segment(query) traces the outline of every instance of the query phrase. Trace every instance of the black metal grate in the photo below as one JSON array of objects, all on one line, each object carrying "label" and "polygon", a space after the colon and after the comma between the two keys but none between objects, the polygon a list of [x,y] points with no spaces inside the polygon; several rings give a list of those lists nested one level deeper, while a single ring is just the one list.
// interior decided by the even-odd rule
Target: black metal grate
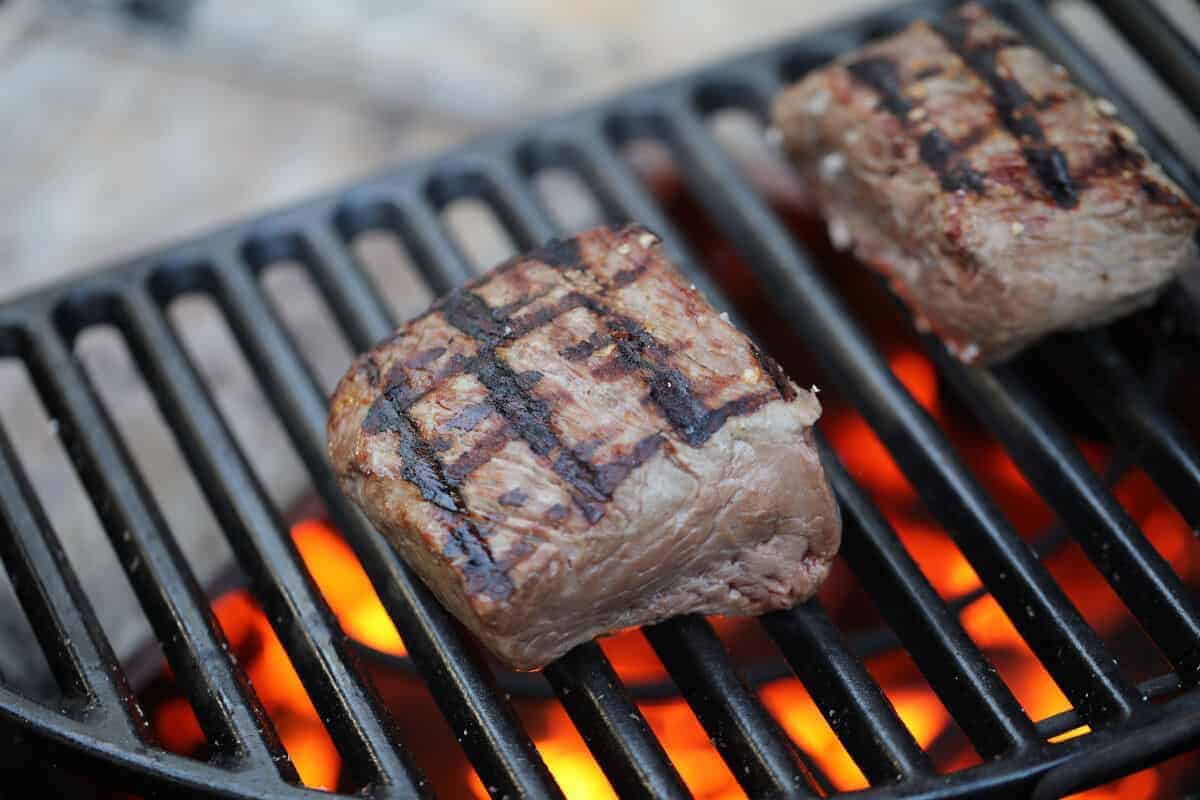
[{"label": "black metal grate", "polygon": [[[814,265],[708,131],[705,116],[732,106],[760,115],[786,81],[843,50],[951,5],[925,0],[741,57],[525,130],[489,138],[433,161],[402,168],[336,193],[0,306],[0,352],[24,361],[47,408],[60,422],[63,440],[215,754],[207,763],[174,756],[145,744],[146,722],[8,441],[0,433],[0,551],[66,700],[53,710],[0,686],[0,717],[68,761],[118,776],[137,792],[175,791],[248,798],[307,796],[240,668],[230,658],[208,605],[77,358],[71,344],[86,327],[110,322],[123,334],[269,618],[350,770],[370,796],[410,797],[429,791],[295,551],[287,532],[163,313],[168,303],[186,293],[205,293],[218,303],[342,533],[361,559],[413,660],[481,779],[500,796],[554,797],[561,793],[529,738],[450,618],[340,493],[324,456],[325,399],[265,296],[258,275],[267,264],[289,258],[306,266],[354,347],[365,350],[396,323],[348,252],[348,239],[373,227],[397,231],[433,291],[443,293],[471,275],[438,214],[454,199],[476,196],[493,208],[519,247],[532,248],[558,232],[531,187],[535,171],[562,166],[580,175],[613,220],[636,219],[663,234],[671,255],[719,307],[725,303],[618,150],[631,137],[650,137],[668,146],[693,190],[874,430],[1073,705],[1075,711],[1035,725],[926,580],[898,538],[823,441],[821,449],[846,516],[845,560],[869,581],[873,600],[985,762],[941,777],[817,602],[762,621],[872,786],[868,794],[936,797],[1033,792],[1045,798],[1137,769],[1200,742],[1200,618],[1190,592],[1109,494],[1035,395],[1011,369],[965,369],[927,340],[940,372],[1003,443],[1172,665],[1174,672],[1138,687],[1125,680],[1102,642],[964,467],[941,431],[898,381]],[[742,787],[752,796],[806,796],[824,793],[703,619],[679,617],[645,633]],[[546,669],[546,676],[613,786],[623,796],[684,797],[689,792],[599,648],[589,643]],[[1101,331],[1061,340],[1067,376],[1118,441],[1138,450],[1148,471],[1193,526],[1200,525],[1200,453],[1139,386]],[[1194,197],[1200,183],[1036,2],[993,2],[992,6],[1081,79],[1114,101],[1159,162]],[[1194,50],[1152,8],[1132,0],[1097,2],[1195,112],[1200,65]],[[1093,732],[1058,744],[1046,739],[1082,722]],[[1155,704],[1148,696],[1170,691],[1175,698]]]}]

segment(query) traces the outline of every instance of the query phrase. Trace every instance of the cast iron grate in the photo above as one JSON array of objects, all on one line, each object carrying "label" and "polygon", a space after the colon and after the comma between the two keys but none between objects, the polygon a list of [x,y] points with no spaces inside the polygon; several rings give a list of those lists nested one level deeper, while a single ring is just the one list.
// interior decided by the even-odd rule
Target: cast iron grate
[{"label": "cast iron grate", "polygon": [[[239,560],[355,779],[369,796],[410,797],[429,791],[294,549],[285,525],[260,486],[165,315],[165,305],[185,293],[206,293],[220,306],[333,518],[364,564],[413,660],[481,779],[500,796],[554,797],[561,791],[488,673],[441,607],[339,493],[324,454],[325,399],[258,283],[264,266],[286,258],[305,265],[355,348],[364,349],[390,332],[395,322],[347,249],[350,237],[374,227],[397,231],[433,291],[442,293],[470,277],[469,266],[443,225],[439,211],[454,200],[474,196],[491,206],[520,248],[532,247],[559,233],[531,187],[535,171],[564,166],[581,176],[612,220],[638,220],[663,234],[672,255],[718,306],[721,296],[618,151],[632,137],[650,137],[670,148],[690,186],[880,438],[1074,706],[1073,712],[1034,724],[934,591],[882,516],[822,442],[847,523],[845,558],[854,571],[870,575],[872,597],[984,762],[951,775],[939,775],[818,603],[762,620],[878,796],[976,796],[987,791],[1052,796],[1157,762],[1200,741],[1200,618],[1189,590],[1123,512],[1034,394],[1011,369],[963,369],[929,340],[938,369],[1003,443],[1173,666],[1173,672],[1137,687],[1125,680],[1101,640],[963,466],[943,434],[896,378],[814,266],[812,255],[791,236],[708,131],[706,115],[733,106],[760,115],[783,83],[839,52],[951,5],[924,0],[740,57],[521,131],[487,138],[435,160],[401,168],[335,193],[7,303],[0,310],[0,353],[23,361],[60,433],[171,665],[216,753],[207,763],[176,756],[146,744],[146,721],[9,443],[0,434],[0,551],[66,700],[50,709],[0,685],[1,718],[67,762],[112,776],[134,790],[248,798],[318,796],[302,786],[209,611],[207,603],[71,346],[87,327],[113,323],[124,336]],[[752,797],[807,796],[825,793],[702,618],[680,618],[646,630],[652,645],[742,786]],[[613,786],[623,796],[687,797],[687,789],[599,648],[589,643],[548,668],[545,674]],[[1200,526],[1200,455],[1175,423],[1130,380],[1129,369],[1101,332],[1065,340],[1094,409],[1117,441],[1138,451],[1147,470],[1193,527]],[[993,8],[1117,106],[1154,155],[1194,197],[1197,179],[1037,3],[1014,0]],[[1200,78],[1198,55],[1153,8],[1130,0],[1097,2],[1194,112]],[[1055,745],[1046,739],[1082,722],[1093,732]]]}]

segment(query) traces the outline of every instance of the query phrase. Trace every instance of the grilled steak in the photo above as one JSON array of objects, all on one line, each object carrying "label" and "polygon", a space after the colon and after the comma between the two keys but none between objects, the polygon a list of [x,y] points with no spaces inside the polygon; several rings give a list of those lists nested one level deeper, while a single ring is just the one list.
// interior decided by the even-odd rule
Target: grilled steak
[{"label": "grilled steak", "polygon": [[886,277],[925,330],[931,327],[963,361],[1000,359],[1056,329],[1098,325],[1150,303],[1164,284],[1195,261],[1196,208],[1147,156],[1131,130],[1115,119],[1116,108],[1075,85],[1064,71],[978,5],[961,6],[934,25],[918,21],[900,33],[845,56],[789,88],[776,101],[772,115],[786,148],[805,172],[836,245],[847,248]]},{"label": "grilled steak", "polygon": [[451,611],[504,661],[517,668],[537,668],[596,635],[685,613],[756,614],[793,605],[809,597],[825,577],[840,540],[840,517],[814,448],[811,429],[821,410],[815,396],[801,389],[681,278],[649,231],[633,225],[620,230],[600,228],[515,258],[449,295],[353,363],[332,398],[328,429],[329,455],[344,488]]}]

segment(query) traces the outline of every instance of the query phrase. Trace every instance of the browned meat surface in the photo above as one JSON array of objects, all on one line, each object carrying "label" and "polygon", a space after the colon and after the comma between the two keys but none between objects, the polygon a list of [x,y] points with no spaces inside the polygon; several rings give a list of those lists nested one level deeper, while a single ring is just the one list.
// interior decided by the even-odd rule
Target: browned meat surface
[{"label": "browned meat surface", "polygon": [[503,660],[518,668],[540,667],[577,644],[602,634],[684,613],[753,614],[789,607],[809,597],[825,578],[840,541],[840,518],[813,444],[811,428],[821,412],[815,396],[797,387],[685,281],[662,254],[656,237],[640,226],[600,228],[516,258],[447,296],[354,363],[332,398],[328,429],[329,455],[343,486],[450,610]]},{"label": "browned meat surface", "polygon": [[920,21],[898,34],[840,58],[791,87],[778,98],[772,115],[787,149],[805,172],[834,240],[887,277],[923,326],[932,327],[963,361],[1000,359],[1056,329],[1095,326],[1148,304],[1170,279],[1195,261],[1196,208],[1146,154],[1107,100],[1093,97],[1071,81],[1065,71],[973,3],[952,12],[934,26]]}]

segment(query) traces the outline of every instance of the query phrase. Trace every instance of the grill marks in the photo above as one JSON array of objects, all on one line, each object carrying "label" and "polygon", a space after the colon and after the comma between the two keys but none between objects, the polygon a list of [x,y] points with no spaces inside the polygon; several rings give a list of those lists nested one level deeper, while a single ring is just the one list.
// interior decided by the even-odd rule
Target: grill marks
[{"label": "grill marks", "polygon": [[846,68],[855,80],[873,89],[879,96],[881,105],[894,115],[904,119],[915,106],[904,96],[896,64],[891,59],[884,57],[872,57],[849,63]]},{"label": "grill marks", "polygon": [[506,425],[488,434],[474,447],[446,466],[445,471],[447,481],[457,486],[478,468],[489,461],[513,439],[512,431]]},{"label": "grill marks", "polygon": [[[973,169],[963,154],[963,147],[955,143],[935,126],[927,125],[918,142],[918,152],[923,162],[937,174],[942,188],[947,191],[969,190],[976,193],[983,193],[983,176]],[[846,67],[852,78],[878,93],[881,106],[898,118],[905,127],[910,126],[915,105],[905,96],[896,64],[887,57],[870,57],[850,63]]]},{"label": "grill marks", "polygon": [[[526,554],[513,550],[498,564],[487,542],[492,531],[473,517],[460,488],[466,479],[516,438],[525,442],[568,487],[573,502],[590,525],[600,521],[613,494],[630,473],[670,443],[663,433],[647,435],[609,463],[595,464],[590,459],[603,440],[591,440],[573,448],[556,433],[551,404],[531,392],[543,376],[539,371],[516,372],[497,350],[540,328],[570,310],[584,307],[603,320],[607,328],[563,349],[559,355],[571,362],[583,362],[600,349],[614,345],[612,359],[592,370],[595,380],[604,369],[642,375],[647,385],[649,401],[658,407],[676,434],[690,446],[701,446],[732,416],[752,412],[776,396],[794,400],[795,392],[777,364],[752,346],[754,355],[777,389],[748,395],[709,410],[684,374],[670,364],[671,352],[634,319],[614,314],[600,299],[574,290],[519,317],[511,316],[534,302],[528,297],[495,309],[471,289],[483,283],[477,280],[447,295],[432,308],[478,346],[473,357],[457,353],[443,359],[433,387],[413,388],[405,369],[428,369],[446,354],[446,348],[434,347],[411,355],[382,378],[388,387],[367,412],[362,428],[364,433],[396,432],[402,477],[416,487],[450,534],[442,553],[460,566],[470,590],[501,600],[514,590],[505,570]],[[473,448],[446,464],[440,455],[451,443],[443,433],[426,440],[408,410],[446,379],[461,373],[471,373],[487,391],[486,400],[466,406],[441,425],[441,431],[471,432],[496,413],[504,423],[478,440]],[[553,243],[516,261],[536,261],[561,269],[586,269],[577,240]],[[647,257],[630,269],[617,272],[606,292],[630,284],[648,270],[650,261]],[[531,499],[528,491],[513,487],[497,498],[501,506],[520,509]],[[557,504],[542,513],[546,521],[558,525],[570,516],[567,508]]]},{"label": "grill marks", "polygon": [[[700,447],[718,430],[729,417],[752,412],[772,398],[771,392],[741,397],[710,410],[697,395],[687,377],[670,364],[670,352],[638,323],[629,317],[612,314],[605,320],[616,347],[616,362],[629,372],[639,371],[645,376],[649,389],[649,397],[665,416],[675,432],[690,446]],[[780,391],[783,398],[788,399],[788,395]]]},{"label": "grill marks", "polygon": [[520,258],[521,261],[530,260],[535,260],[554,268],[584,270],[586,266],[583,261],[581,247],[577,238],[557,239],[552,240],[542,247]]},{"label": "grill marks", "polygon": [[397,449],[402,463],[401,476],[419,490],[424,499],[434,505],[450,536],[442,555],[459,562],[470,591],[499,600],[507,598],[513,592],[513,585],[503,566],[496,561],[487,542],[488,531],[479,527],[467,514],[467,506],[458,487],[458,480],[449,474],[430,443],[422,437],[416,425],[394,389],[388,389],[371,407],[363,424],[363,431],[369,434],[388,432],[397,433]]},{"label": "grill marks", "polygon": [[370,408],[363,424],[363,431],[369,434],[392,432],[398,434],[398,448],[402,462],[401,476],[418,488],[424,499],[445,510],[458,513],[466,509],[466,505],[456,486],[447,480],[443,466],[432,445],[421,436],[416,424],[399,398],[398,391],[394,387],[388,389]]},{"label": "grill marks", "polygon": [[937,128],[933,128],[922,135],[918,143],[919,152],[923,161],[932,168],[939,177],[942,188],[948,191],[968,190],[981,194],[984,190],[983,175],[972,168],[962,153],[962,149]]},{"label": "grill marks", "polygon": [[599,332],[594,332],[587,338],[567,347],[560,351],[560,355],[568,361],[575,362],[584,361],[596,351],[610,343],[612,339]]},{"label": "grill marks", "polygon": [[1020,143],[1025,161],[1044,189],[1059,207],[1069,209],[1078,206],[1079,188],[1071,176],[1066,156],[1061,150],[1049,144],[1035,114],[1037,104],[1018,81],[1004,75],[996,62],[998,53],[1006,48],[1024,44],[1015,37],[1005,36],[986,43],[973,45],[968,42],[971,21],[960,14],[948,14],[933,26],[961,60],[989,87],[993,106],[1002,124]]},{"label": "grill marks", "polygon": [[445,427],[455,430],[467,432],[474,430],[482,421],[492,413],[493,409],[489,403],[483,402],[469,405],[445,423]]}]

